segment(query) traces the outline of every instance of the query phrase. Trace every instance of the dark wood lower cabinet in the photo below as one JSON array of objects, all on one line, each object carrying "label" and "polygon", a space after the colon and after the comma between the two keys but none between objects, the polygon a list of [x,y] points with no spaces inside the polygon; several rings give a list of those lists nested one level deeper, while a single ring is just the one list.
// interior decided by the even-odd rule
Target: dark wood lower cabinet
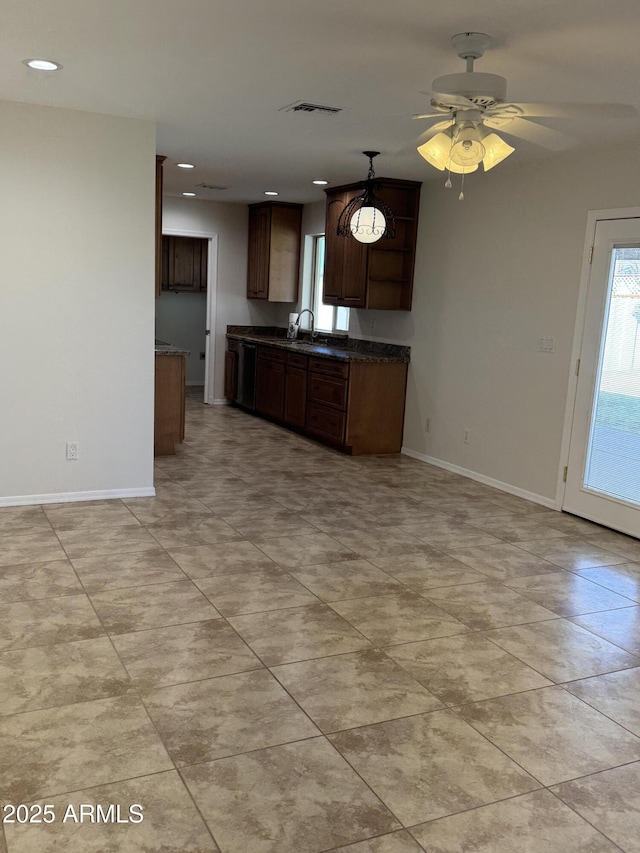
[{"label": "dark wood lower cabinet", "polygon": [[267,416],[277,420],[283,420],[284,412],[285,382],[285,369],[286,353],[275,348],[263,347],[258,347],[256,374],[256,411]]},{"label": "dark wood lower cabinet", "polygon": [[[258,346],[256,368],[256,412],[352,455],[401,452],[408,363],[320,358],[263,345]],[[225,360],[225,397],[235,401],[235,378],[237,374],[237,342],[230,338]]]},{"label": "dark wood lower cabinet", "polygon": [[[285,399],[284,422],[288,425],[302,429],[305,425],[306,418],[307,382],[307,357],[289,354],[289,359],[294,359],[293,364],[289,360],[286,367],[285,382]],[[297,360],[302,359],[302,364]]]},{"label": "dark wood lower cabinet", "polygon": [[333,442],[344,443],[345,419],[345,413],[313,402],[310,402],[308,410],[308,415],[307,426],[310,431]]}]

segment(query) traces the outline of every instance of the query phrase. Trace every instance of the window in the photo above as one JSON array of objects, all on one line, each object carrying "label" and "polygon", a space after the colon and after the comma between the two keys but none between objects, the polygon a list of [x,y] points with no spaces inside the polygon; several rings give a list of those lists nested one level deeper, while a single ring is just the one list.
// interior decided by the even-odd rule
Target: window
[{"label": "window", "polygon": [[313,238],[313,260],[311,298],[311,307],[315,316],[315,326],[316,330],[333,333],[348,333],[349,327],[349,308],[339,306],[325,305],[322,300],[323,292],[323,280],[325,253],[325,235],[318,235]]}]

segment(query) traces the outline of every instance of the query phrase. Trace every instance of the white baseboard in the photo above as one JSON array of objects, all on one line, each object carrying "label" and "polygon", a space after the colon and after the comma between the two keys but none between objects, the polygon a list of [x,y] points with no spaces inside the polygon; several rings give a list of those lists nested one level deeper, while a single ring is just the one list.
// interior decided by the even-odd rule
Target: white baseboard
[{"label": "white baseboard", "polygon": [[194,387],[198,386],[203,388],[204,390],[204,378],[202,381],[198,380],[187,380],[184,384],[189,387]]},{"label": "white baseboard", "polygon": [[139,497],[153,497],[156,493],[153,487],[132,489],[88,491],[38,495],[0,497],[0,507],[32,505],[73,502],[118,499],[127,499]]},{"label": "white baseboard", "polygon": [[558,508],[555,500],[531,492],[462,467],[403,447],[401,453],[415,459],[460,475],[481,483],[554,510]]},{"label": "white baseboard", "polygon": [[221,398],[217,399],[214,399],[213,405],[229,405],[229,401],[225,398]]}]

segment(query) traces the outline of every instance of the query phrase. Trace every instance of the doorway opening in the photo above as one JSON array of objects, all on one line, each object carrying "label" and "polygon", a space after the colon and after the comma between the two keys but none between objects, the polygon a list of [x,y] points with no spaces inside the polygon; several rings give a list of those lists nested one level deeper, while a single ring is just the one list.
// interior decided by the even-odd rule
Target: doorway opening
[{"label": "doorway opening", "polygon": [[198,243],[202,242],[202,248],[206,248],[206,288],[202,284],[187,290],[183,288],[171,288],[167,279],[166,269],[168,262],[163,256],[163,288],[156,302],[156,338],[188,351],[186,384],[190,394],[200,394],[204,403],[210,405],[215,403],[215,380],[217,269],[218,235],[213,233],[172,229],[163,229],[163,250],[169,252],[168,238],[196,238],[183,241],[183,246],[188,252],[190,243],[199,251]]}]

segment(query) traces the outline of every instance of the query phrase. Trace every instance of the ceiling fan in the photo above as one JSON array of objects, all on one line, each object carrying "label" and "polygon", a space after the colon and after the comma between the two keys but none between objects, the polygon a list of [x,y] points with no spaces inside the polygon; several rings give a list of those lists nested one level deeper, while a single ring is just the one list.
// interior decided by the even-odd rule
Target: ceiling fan
[{"label": "ceiling fan", "polygon": [[601,116],[604,107],[610,117],[625,117],[636,112],[633,108],[626,105],[506,103],[506,79],[500,75],[474,71],[474,61],[482,57],[491,42],[491,37],[483,33],[467,32],[454,35],[451,40],[459,57],[466,61],[466,72],[443,75],[433,81],[431,99],[432,113],[414,115],[413,119],[424,120],[447,117],[427,130],[426,135],[431,138],[418,148],[418,152],[436,168],[465,175],[477,170],[481,162],[486,172],[516,150],[493,131],[497,130],[553,150],[563,150],[575,143],[568,135],[530,120],[534,118],[561,117],[575,113]]}]

